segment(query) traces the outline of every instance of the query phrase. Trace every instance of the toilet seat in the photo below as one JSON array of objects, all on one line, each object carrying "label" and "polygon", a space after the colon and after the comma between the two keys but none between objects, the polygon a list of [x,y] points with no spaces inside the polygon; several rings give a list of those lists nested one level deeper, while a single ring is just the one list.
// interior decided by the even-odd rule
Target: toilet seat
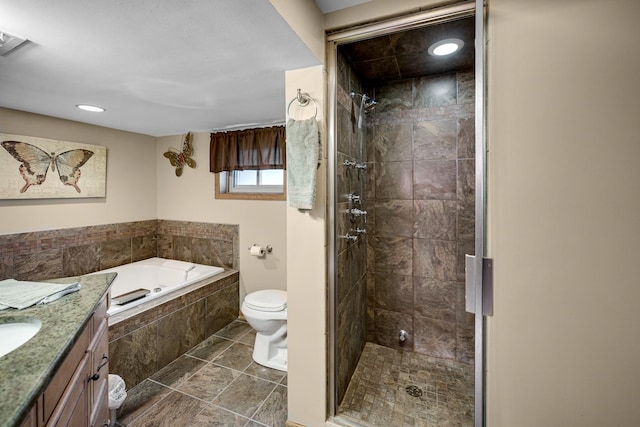
[{"label": "toilet seat", "polygon": [[244,303],[250,308],[257,311],[274,312],[285,310],[287,307],[287,295],[286,291],[276,290],[262,290],[253,292],[245,296]]}]

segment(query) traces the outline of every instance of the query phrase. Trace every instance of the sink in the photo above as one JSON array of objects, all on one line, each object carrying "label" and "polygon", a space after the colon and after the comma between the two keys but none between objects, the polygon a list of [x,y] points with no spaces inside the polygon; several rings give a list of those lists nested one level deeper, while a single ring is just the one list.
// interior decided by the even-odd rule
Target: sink
[{"label": "sink", "polygon": [[43,325],[39,319],[25,318],[20,319],[14,319],[0,320],[0,358],[20,347],[34,337]]}]

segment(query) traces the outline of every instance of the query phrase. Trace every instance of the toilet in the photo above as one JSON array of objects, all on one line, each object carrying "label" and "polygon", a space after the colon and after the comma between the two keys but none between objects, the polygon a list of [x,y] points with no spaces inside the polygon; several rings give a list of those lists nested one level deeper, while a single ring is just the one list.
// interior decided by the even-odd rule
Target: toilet
[{"label": "toilet", "polygon": [[286,291],[268,289],[253,292],[245,296],[241,308],[242,313],[249,324],[256,332],[256,336],[252,359],[257,363],[264,366],[282,371],[287,371],[287,295]]}]

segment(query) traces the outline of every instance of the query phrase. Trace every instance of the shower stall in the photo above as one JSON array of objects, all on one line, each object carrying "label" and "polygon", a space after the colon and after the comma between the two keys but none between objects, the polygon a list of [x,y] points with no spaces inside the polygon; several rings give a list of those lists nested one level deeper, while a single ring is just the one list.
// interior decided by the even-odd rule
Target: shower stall
[{"label": "shower stall", "polygon": [[[474,426],[474,315],[465,311],[465,254],[475,253],[475,123],[474,20],[473,9],[410,27],[371,36],[346,37],[335,47],[334,164],[330,169],[333,179],[333,207],[330,219],[333,229],[330,267],[333,271],[331,290],[332,304],[332,402],[336,423],[370,426],[435,425],[440,424]],[[454,38],[463,42],[459,51],[447,58],[431,57],[427,51],[434,42]]]}]

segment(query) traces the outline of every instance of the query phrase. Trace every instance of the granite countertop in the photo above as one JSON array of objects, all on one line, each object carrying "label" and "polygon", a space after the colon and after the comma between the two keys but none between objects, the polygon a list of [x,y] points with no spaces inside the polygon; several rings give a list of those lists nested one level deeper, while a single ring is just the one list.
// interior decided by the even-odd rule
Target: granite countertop
[{"label": "granite countertop", "polygon": [[116,276],[115,273],[100,274],[51,280],[46,282],[65,283],[72,283],[79,281],[81,285],[80,291],[65,296],[49,304],[34,306],[23,310],[9,309],[0,311],[0,323],[10,319],[38,318],[42,323],[41,329],[32,339],[17,349],[0,358],[0,427],[18,426],[50,381],[79,337],[80,333]]}]

